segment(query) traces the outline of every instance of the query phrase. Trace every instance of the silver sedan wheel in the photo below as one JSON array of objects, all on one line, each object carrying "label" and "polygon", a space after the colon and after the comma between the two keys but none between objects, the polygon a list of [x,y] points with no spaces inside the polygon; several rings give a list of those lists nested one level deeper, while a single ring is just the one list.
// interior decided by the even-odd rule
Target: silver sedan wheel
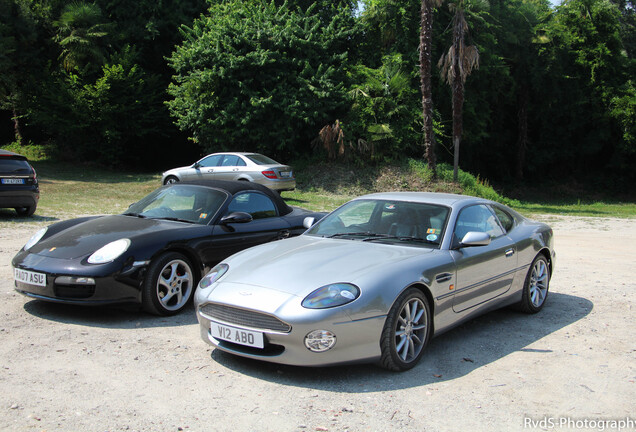
[{"label": "silver sedan wheel", "polygon": [[549,274],[547,266],[544,260],[541,259],[534,262],[531,272],[529,284],[529,292],[532,305],[537,308],[541,307],[544,302],[547,295],[549,283]]},{"label": "silver sedan wheel", "polygon": [[179,181],[177,177],[173,176],[169,176],[165,181],[165,183],[163,184],[167,185],[177,183]]},{"label": "silver sedan wheel", "polygon": [[182,308],[189,299],[193,288],[194,277],[189,264],[182,260],[176,259],[167,263],[161,271],[157,281],[156,290],[157,296],[163,308],[168,311],[176,311]]}]

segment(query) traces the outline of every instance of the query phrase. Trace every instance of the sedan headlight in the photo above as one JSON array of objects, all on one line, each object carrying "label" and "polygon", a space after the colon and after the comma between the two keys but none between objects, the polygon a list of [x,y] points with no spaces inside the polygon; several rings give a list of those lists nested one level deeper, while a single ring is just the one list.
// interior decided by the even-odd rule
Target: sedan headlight
[{"label": "sedan headlight", "polygon": [[360,289],[354,285],[346,283],[337,283],[324,286],[314,291],[305,298],[302,303],[303,308],[318,309],[330,308],[344,305],[353,301],[360,296]]},{"label": "sedan headlight", "polygon": [[42,228],[33,235],[27,242],[23,248],[27,251],[32,247],[44,236],[47,231],[48,228]]},{"label": "sedan headlight", "polygon": [[88,258],[88,262],[92,264],[101,264],[113,261],[117,258],[127,250],[131,243],[129,239],[125,238],[114,241],[104,246],[95,252]]},{"label": "sedan headlight", "polygon": [[203,289],[207,288],[210,286],[225,274],[229,268],[228,264],[219,264],[216,266],[202,278],[198,286]]}]

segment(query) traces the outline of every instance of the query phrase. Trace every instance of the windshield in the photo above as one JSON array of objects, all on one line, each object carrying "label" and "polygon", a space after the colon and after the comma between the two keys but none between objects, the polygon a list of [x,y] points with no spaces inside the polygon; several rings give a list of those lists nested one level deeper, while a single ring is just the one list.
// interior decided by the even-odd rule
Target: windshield
[{"label": "windshield", "polygon": [[278,165],[280,164],[276,161],[266,156],[259,154],[250,154],[248,155],[244,155],[250,160],[258,165]]},{"label": "windshield", "polygon": [[395,243],[419,246],[438,247],[442,239],[448,214],[449,208],[437,205],[421,203],[399,201],[375,200],[356,200],[348,203],[331,213],[309,230],[306,234],[327,237],[334,237],[365,241]]},{"label": "windshield", "polygon": [[123,215],[138,217],[173,220],[207,225],[214,217],[229,195],[223,191],[196,185],[184,185],[174,184],[169,186],[158,189],[131,206]]}]

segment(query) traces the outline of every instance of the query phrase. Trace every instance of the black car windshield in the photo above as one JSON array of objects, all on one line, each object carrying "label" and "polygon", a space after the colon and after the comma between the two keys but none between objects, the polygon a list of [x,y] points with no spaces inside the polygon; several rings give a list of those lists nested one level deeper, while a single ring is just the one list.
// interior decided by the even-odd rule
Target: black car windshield
[{"label": "black car windshield", "polygon": [[444,231],[450,208],[434,204],[400,201],[378,200],[368,200],[355,200],[348,203],[331,213],[309,230],[306,234],[334,238],[341,238],[364,241],[430,247],[439,247]]},{"label": "black car windshield", "polygon": [[172,220],[206,225],[212,220],[229,195],[224,191],[196,185],[174,184],[156,190],[136,203],[131,205],[124,215],[139,217]]},{"label": "black car windshield", "polygon": [[247,155],[244,155],[253,162],[258,165],[276,165],[280,164],[276,161],[266,156],[259,154],[251,154]]}]

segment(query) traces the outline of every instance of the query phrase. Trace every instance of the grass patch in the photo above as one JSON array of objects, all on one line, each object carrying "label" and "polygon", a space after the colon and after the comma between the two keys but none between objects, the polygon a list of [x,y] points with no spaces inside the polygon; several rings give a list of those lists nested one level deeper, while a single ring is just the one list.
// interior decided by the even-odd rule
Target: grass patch
[{"label": "grass patch", "polygon": [[[296,172],[298,187],[295,191],[283,192],[282,196],[290,204],[316,211],[331,211],[354,197],[369,193],[388,191],[424,191],[456,193],[479,196],[507,204],[526,215],[548,214],[559,215],[631,218],[636,217],[636,204],[597,200],[585,202],[563,198],[553,202],[545,197],[524,197],[520,199],[510,199],[500,194],[485,181],[460,170],[458,184],[452,182],[452,166],[439,164],[438,179],[434,180],[424,161],[409,159],[398,165],[380,167],[350,165],[303,160],[292,164]],[[17,218],[13,209],[0,209],[0,228],[12,226],[18,223],[27,223],[35,228],[82,215],[114,214],[123,212],[130,205],[161,185],[161,174],[143,174],[110,170],[89,165],[77,165],[33,158],[32,162],[38,173],[40,181],[41,196],[38,208],[33,218]],[[21,148],[12,150],[24,153]]]}]

